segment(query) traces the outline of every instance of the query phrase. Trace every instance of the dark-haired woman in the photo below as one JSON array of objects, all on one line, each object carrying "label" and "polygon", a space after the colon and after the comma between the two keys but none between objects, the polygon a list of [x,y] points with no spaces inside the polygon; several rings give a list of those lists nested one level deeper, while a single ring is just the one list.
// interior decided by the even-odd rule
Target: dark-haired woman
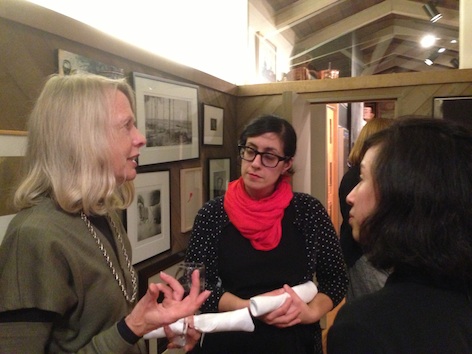
[{"label": "dark-haired woman", "polygon": [[361,165],[361,181],[346,198],[351,205],[350,218],[354,238],[363,244],[371,263],[380,269],[393,270],[383,289],[345,305],[339,312],[328,334],[328,353],[472,353],[472,210],[470,199],[472,192],[472,132],[449,121],[413,118],[399,121],[391,127],[372,136],[366,141],[365,152]]},{"label": "dark-haired woman", "polygon": [[[196,218],[186,260],[206,263],[207,288],[213,292],[203,306],[203,312],[222,312],[249,307],[249,299],[254,295],[287,293],[291,296],[281,307],[267,314],[254,319],[255,329],[254,333],[232,332],[205,334],[202,347],[194,348],[195,352],[210,353],[322,353],[319,320],[343,299],[347,286],[347,276],[338,238],[325,209],[318,200],[307,194],[293,192],[290,183],[297,138],[293,128],[285,119],[268,115],[253,120],[246,126],[239,139],[239,156],[241,160],[241,178],[231,182],[225,195],[209,201],[199,212]],[[311,302],[305,303],[293,292],[292,287],[313,279],[315,272],[318,283],[318,293]]]}]

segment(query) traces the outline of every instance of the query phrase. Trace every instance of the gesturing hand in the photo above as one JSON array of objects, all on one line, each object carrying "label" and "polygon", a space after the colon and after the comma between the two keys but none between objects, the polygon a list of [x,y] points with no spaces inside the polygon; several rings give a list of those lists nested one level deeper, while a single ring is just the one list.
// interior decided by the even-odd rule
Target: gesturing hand
[{"label": "gesturing hand", "polygon": [[[168,284],[161,283],[150,284],[146,293],[138,303],[131,313],[127,316],[125,320],[128,326],[136,335],[141,336],[155,329],[172,323],[180,319],[194,314],[200,307],[210,294],[210,291],[206,290],[200,293],[200,283],[198,269],[192,275],[192,284],[189,295],[183,298],[184,290],[181,284],[173,277],[163,272],[160,273],[161,279]],[[161,291],[164,295],[164,300],[160,303],[156,302]]]}]

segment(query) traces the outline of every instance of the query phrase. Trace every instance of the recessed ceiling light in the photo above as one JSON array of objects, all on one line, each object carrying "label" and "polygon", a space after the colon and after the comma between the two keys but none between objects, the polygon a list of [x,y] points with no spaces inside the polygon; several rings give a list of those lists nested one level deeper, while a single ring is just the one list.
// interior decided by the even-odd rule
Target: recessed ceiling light
[{"label": "recessed ceiling light", "polygon": [[457,43],[457,40],[456,39],[453,39],[449,42],[453,44]]},{"label": "recessed ceiling light", "polygon": [[446,48],[442,47],[438,49],[438,53],[442,53],[446,51]]}]

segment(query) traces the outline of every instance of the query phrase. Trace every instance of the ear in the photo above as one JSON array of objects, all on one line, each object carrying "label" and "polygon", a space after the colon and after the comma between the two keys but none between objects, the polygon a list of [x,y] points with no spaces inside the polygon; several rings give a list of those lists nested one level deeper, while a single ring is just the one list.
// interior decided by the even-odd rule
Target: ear
[{"label": "ear", "polygon": [[286,174],[286,172],[290,170],[292,168],[293,164],[293,158],[291,158],[283,163],[285,164],[282,174]]}]

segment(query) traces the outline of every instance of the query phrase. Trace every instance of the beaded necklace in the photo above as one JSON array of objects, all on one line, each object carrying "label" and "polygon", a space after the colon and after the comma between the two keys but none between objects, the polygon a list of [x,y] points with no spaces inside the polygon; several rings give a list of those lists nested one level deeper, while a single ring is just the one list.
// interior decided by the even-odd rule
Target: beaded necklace
[{"label": "beaded necklace", "polygon": [[112,219],[108,215],[107,217],[110,223],[114,229],[126,262],[128,270],[130,271],[133,289],[132,297],[129,296],[123,281],[119,276],[102,242],[95,231],[91,223],[85,214],[86,213],[81,212],[81,218],[86,225],[90,233],[96,242],[105,259],[107,264],[110,269],[122,292],[127,302],[132,303],[136,300],[137,294],[137,279],[133,268],[130,260],[128,256],[122,240],[122,237]]}]

